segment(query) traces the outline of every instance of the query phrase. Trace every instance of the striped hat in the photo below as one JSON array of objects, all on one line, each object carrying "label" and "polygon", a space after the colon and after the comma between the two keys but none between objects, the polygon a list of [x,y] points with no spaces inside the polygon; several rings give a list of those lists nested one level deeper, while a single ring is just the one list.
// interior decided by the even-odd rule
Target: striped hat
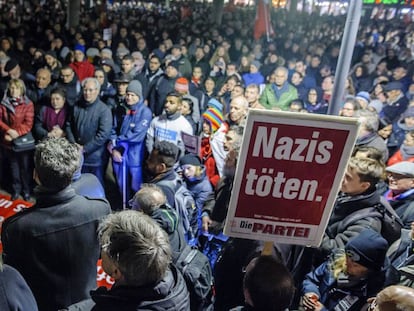
[{"label": "striped hat", "polygon": [[223,122],[223,115],[221,111],[220,111],[216,108],[210,107],[204,112],[202,116],[204,120],[205,120],[210,124],[212,132],[216,132]]}]

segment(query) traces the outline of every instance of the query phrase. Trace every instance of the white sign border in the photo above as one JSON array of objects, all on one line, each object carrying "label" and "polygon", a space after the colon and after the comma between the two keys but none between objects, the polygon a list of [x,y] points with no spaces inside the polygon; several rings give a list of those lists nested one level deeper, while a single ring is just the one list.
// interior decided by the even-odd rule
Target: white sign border
[{"label": "white sign border", "polygon": [[[271,241],[281,243],[314,246],[319,246],[321,242],[343,178],[350,155],[351,156],[356,140],[359,127],[358,119],[354,118],[325,115],[302,113],[295,113],[280,111],[271,111],[267,110],[251,109],[248,114],[238,161],[229,207],[224,230],[224,234],[233,237],[266,241]],[[332,187],[329,194],[319,226],[303,225],[303,226],[313,230],[310,231],[315,233],[315,227],[317,227],[316,233],[310,234],[308,238],[290,237],[256,233],[254,235],[250,232],[243,233],[234,231],[231,225],[236,219],[235,215],[244,171],[244,165],[246,162],[249,146],[245,143],[251,142],[253,126],[254,122],[264,122],[268,123],[290,125],[295,124],[310,127],[321,127],[329,129],[341,130],[345,130],[349,132],[337,169]],[[277,224],[281,224],[270,220],[268,223]],[[293,226],[298,226],[298,224],[290,224]],[[282,223],[286,226],[290,223]],[[260,223],[266,223],[264,220]],[[237,218],[238,221],[243,219]]]}]

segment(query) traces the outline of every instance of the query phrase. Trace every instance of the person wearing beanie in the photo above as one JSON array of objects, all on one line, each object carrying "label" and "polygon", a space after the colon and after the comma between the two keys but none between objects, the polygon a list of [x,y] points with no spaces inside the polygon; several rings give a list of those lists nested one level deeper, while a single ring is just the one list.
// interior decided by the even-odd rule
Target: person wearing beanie
[{"label": "person wearing beanie", "polygon": [[78,44],[75,45],[74,50],[74,61],[68,65],[75,71],[75,72],[80,82],[87,78],[92,77],[94,76],[94,72],[95,68],[94,67],[87,59],[85,55],[85,46],[78,43]]},{"label": "person wearing beanie", "polygon": [[223,115],[221,110],[217,109],[218,106],[213,105],[214,102],[221,105],[216,99],[212,99],[209,101],[209,105],[212,104],[202,115],[203,123],[201,137],[201,141],[200,156],[204,165],[206,169],[206,173],[209,179],[211,184],[215,187],[220,179],[219,173],[217,169],[215,160],[212,153],[212,149],[210,143],[211,136],[218,130],[223,122]]},{"label": "person wearing beanie", "polygon": [[[109,142],[107,148],[111,154],[113,167],[119,189],[123,196],[124,202],[127,202],[133,194],[139,190],[142,182],[142,163],[144,162],[145,142],[146,134],[152,118],[152,114],[150,110],[144,103],[141,83],[136,80],[132,80],[128,85],[126,90],[125,103],[118,105],[114,112],[113,126]],[[126,171],[126,176],[122,173]]]},{"label": "person wearing beanie", "polygon": [[[407,160],[414,154],[414,150],[408,150],[405,144],[407,141],[407,135],[412,131],[414,131],[414,107],[409,106],[404,112],[401,116],[398,121],[392,124],[392,131],[388,140],[387,143],[388,148],[391,149],[389,154],[393,156],[389,159],[388,165],[395,163],[400,160]],[[401,152],[401,148],[406,149],[405,155],[402,156]],[[408,147],[410,144],[408,136]]]},{"label": "person wearing beanie", "polygon": [[370,102],[370,97],[369,93],[365,91],[360,91],[362,92],[357,93],[355,97],[355,98],[359,103],[360,104],[362,109],[366,109]]},{"label": "person wearing beanie", "polygon": [[342,305],[346,304],[349,311],[359,311],[365,305],[368,298],[376,295],[383,287],[385,280],[385,271],[389,263],[386,257],[386,253],[388,249],[388,242],[377,232],[370,229],[365,229],[358,235],[353,238],[346,244],[344,249],[337,250],[323,263],[311,272],[307,274],[302,285],[302,298],[301,305],[307,310],[344,310],[336,308]]},{"label": "person wearing beanie", "polygon": [[[190,94],[189,91],[189,82],[186,78],[182,77],[179,77],[175,82],[174,89],[176,92],[180,94],[183,98],[183,99],[187,99],[191,101],[193,105],[191,115],[191,117],[197,125],[200,121],[200,108],[198,99]],[[193,133],[197,134],[198,132],[198,127],[197,127],[195,132]]]},{"label": "person wearing beanie", "polygon": [[263,76],[260,72],[259,70],[261,66],[261,64],[256,60],[255,60],[251,62],[250,66],[250,70],[249,72],[242,75],[242,79],[246,87],[252,84],[260,85],[265,83],[265,80]]},{"label": "person wearing beanie", "polygon": [[212,186],[206,174],[206,170],[200,159],[197,155],[189,153],[180,158],[180,161],[179,161],[182,172],[183,178],[188,188],[192,194],[196,204],[198,218],[199,230],[201,229],[201,212],[208,197],[212,194],[213,190]]}]

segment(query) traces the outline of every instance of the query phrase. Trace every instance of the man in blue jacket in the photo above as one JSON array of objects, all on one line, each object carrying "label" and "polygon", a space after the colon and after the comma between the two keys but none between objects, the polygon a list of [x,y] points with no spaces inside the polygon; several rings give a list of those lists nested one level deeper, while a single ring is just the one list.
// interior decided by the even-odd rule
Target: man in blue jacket
[{"label": "man in blue jacket", "polygon": [[125,104],[122,104],[117,107],[114,114],[114,122],[111,134],[111,139],[108,145],[108,149],[112,156],[113,169],[116,176],[118,185],[121,191],[125,182],[126,184],[127,198],[130,192],[134,193],[139,190],[142,182],[142,164],[144,159],[145,143],[146,134],[152,118],[152,111],[144,104],[141,83],[136,80],[132,80],[129,84],[126,91]]}]

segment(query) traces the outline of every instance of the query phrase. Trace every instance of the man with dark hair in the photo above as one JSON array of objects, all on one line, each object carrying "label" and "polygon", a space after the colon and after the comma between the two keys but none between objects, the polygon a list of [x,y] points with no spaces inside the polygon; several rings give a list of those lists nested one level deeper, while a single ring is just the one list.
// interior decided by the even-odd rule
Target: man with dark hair
[{"label": "man with dark hair", "polygon": [[81,84],[74,70],[69,66],[65,66],[60,69],[60,77],[57,84],[60,87],[64,88],[66,91],[66,100],[68,105],[73,107],[80,97],[81,93]]},{"label": "man with dark hair", "polygon": [[69,308],[69,310],[92,310],[96,311],[113,310],[123,311],[130,310],[169,310],[186,311],[190,309],[189,296],[184,279],[178,270],[171,263],[171,250],[167,236],[160,226],[148,216],[137,211],[125,210],[108,216],[99,226],[98,233],[101,247],[102,267],[116,282],[109,291],[106,287],[101,287],[91,293],[92,300],[83,301]]},{"label": "man with dark hair", "polygon": [[157,140],[163,140],[171,142],[178,146],[182,155],[185,153],[185,147],[182,138],[182,132],[193,136],[193,129],[191,125],[184,116],[181,115],[182,98],[180,94],[172,92],[167,95],[164,106],[165,113],[153,119],[147,132],[146,141],[146,145],[148,153],[152,151],[154,142]]},{"label": "man with dark hair", "polygon": [[177,157],[179,153],[178,147],[173,143],[166,141],[155,141],[153,148],[150,154],[145,163],[145,170],[147,182],[150,183],[159,184],[159,185],[167,197],[167,201],[170,206],[174,207],[175,203],[174,197],[175,193],[171,188],[165,185],[159,183],[162,181],[176,181],[178,176],[174,169],[174,165],[177,161]]},{"label": "man with dark hair", "polygon": [[294,281],[288,269],[279,261],[275,257],[262,255],[251,260],[246,269],[246,273],[244,277],[243,283],[245,302],[246,306],[241,308],[235,308],[234,311],[239,310],[266,311],[283,311],[288,309],[292,301],[295,291]]},{"label": "man with dark hair", "polygon": [[89,297],[89,291],[96,285],[96,263],[99,257],[99,248],[96,231],[101,218],[110,213],[110,207],[107,201],[102,199],[92,199],[77,195],[71,185],[73,175],[78,167],[80,159],[79,149],[75,144],[71,144],[64,138],[44,140],[37,145],[35,153],[35,168],[34,177],[39,186],[35,189],[36,205],[28,210],[17,214],[7,219],[2,226],[1,238],[3,246],[3,256],[5,263],[11,265],[19,271],[25,279],[33,292],[40,310],[55,311],[76,302]]}]

